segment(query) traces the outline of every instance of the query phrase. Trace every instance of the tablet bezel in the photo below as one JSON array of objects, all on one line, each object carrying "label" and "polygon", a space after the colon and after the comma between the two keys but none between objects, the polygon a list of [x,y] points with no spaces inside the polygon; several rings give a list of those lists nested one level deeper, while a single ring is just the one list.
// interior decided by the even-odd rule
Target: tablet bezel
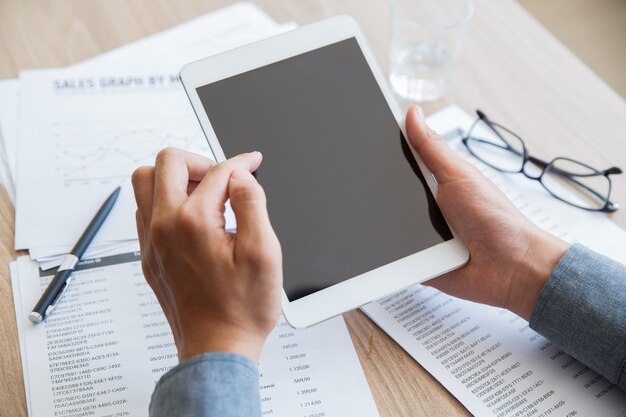
[{"label": "tablet bezel", "polygon": [[[355,38],[402,132],[406,138],[403,113],[396,101],[356,21],[348,16],[338,16],[313,24],[185,65],[180,72],[181,80],[212,151],[217,161],[224,161],[226,158],[198,95],[196,88],[351,38]],[[339,283],[294,301],[289,301],[283,289],[282,306],[286,320],[294,327],[301,328],[310,326],[389,295],[411,285],[427,280],[463,266],[469,260],[469,253],[449,224],[454,238]],[[436,196],[437,184],[414,150],[410,149],[432,193]]]}]

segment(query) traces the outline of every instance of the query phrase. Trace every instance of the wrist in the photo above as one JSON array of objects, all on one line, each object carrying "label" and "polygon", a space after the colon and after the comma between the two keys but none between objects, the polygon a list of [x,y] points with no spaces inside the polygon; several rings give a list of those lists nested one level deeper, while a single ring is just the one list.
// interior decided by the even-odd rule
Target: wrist
[{"label": "wrist", "polygon": [[182,337],[177,343],[179,363],[193,356],[204,353],[215,352],[224,352],[238,354],[245,357],[254,363],[258,363],[265,338],[239,329],[234,329],[230,326],[220,326],[208,325],[185,330],[182,333]]},{"label": "wrist", "polygon": [[542,230],[538,230],[533,232],[529,239],[528,251],[518,260],[518,264],[514,269],[505,308],[525,319],[529,320],[537,300],[553,270],[569,247],[568,243]]}]

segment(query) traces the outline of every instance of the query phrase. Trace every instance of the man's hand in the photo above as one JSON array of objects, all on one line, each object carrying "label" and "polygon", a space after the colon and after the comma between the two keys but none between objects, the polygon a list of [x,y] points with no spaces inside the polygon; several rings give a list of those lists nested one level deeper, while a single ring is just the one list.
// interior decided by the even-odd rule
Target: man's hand
[{"label": "man's hand", "polygon": [[[200,353],[215,351],[239,353],[257,362],[266,337],[275,325],[281,311],[282,271],[282,258],[280,245],[269,221],[264,192],[251,173],[259,167],[263,156],[257,152],[240,155],[219,164],[196,154],[171,148],[159,152],[155,167],[141,167],[135,171],[132,179],[138,207],[136,218],[142,255],[142,265],[145,277],[155,293],[173,332],[180,361]],[[225,233],[224,205],[229,198],[237,221],[237,234]]]},{"label": "man's hand", "polygon": [[568,244],[535,226],[514,206],[498,188],[474,167],[459,156],[434,132],[426,126],[421,109],[414,107],[409,110],[406,120],[407,135],[411,144],[438,182],[437,202],[447,220],[469,250],[471,258],[468,265],[425,283],[455,296],[508,309],[528,320],[543,286],[561,257],[568,248]]}]

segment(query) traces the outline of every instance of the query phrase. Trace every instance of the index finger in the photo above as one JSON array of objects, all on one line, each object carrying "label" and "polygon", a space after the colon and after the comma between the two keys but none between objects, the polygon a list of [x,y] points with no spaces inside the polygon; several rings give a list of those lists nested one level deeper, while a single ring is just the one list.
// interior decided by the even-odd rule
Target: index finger
[{"label": "index finger", "polygon": [[135,198],[138,209],[138,213],[145,224],[149,224],[151,220],[154,194],[154,167],[148,166],[142,166],[135,170],[132,175],[132,181]]},{"label": "index finger", "polygon": [[156,160],[154,172],[154,207],[174,207],[179,205],[188,197],[188,186],[190,181],[200,181],[209,169],[217,163],[201,155],[180,149],[174,148],[165,148],[158,153]]}]

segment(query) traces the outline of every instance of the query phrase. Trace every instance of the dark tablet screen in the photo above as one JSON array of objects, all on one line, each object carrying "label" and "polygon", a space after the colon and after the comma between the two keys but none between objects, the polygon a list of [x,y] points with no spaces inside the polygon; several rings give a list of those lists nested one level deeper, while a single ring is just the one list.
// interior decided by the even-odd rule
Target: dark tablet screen
[{"label": "dark tablet screen", "polygon": [[270,218],[282,246],[284,262],[284,287],[288,298],[292,301],[453,238],[406,144],[402,134],[356,40],[352,38],[198,88],[197,92],[226,157],[256,150],[261,151],[265,159],[256,174],[267,195]]}]

